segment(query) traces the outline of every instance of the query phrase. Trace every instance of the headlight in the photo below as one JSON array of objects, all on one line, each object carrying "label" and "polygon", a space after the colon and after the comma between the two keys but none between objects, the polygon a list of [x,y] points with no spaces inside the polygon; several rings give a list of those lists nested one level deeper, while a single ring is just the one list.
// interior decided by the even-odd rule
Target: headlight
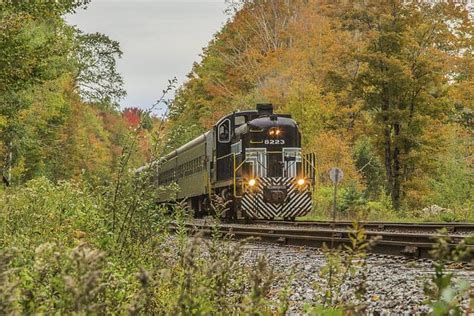
[{"label": "headlight", "polygon": [[300,187],[301,186],[305,184],[305,179],[302,178],[298,180],[297,183]]},{"label": "headlight", "polygon": [[254,186],[256,184],[256,180],[254,179],[250,179],[248,183],[250,187],[251,186]]},{"label": "headlight", "polygon": [[269,133],[270,136],[281,136],[279,135],[283,132],[278,128],[271,128],[268,133]]}]

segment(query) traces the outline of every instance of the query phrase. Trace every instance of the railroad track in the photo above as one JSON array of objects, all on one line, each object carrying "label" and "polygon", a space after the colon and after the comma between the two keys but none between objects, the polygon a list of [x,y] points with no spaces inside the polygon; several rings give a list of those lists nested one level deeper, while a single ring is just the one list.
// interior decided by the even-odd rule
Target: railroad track
[{"label": "railroad track", "polygon": [[[392,222],[372,221],[368,222],[362,221],[358,224],[366,229],[366,230],[381,231],[419,232],[434,233],[441,229],[446,229],[449,234],[466,234],[474,233],[474,223],[455,222],[455,223],[430,222],[416,223]],[[352,226],[352,221],[339,221],[335,222],[329,221],[297,221],[269,220],[252,220],[251,224],[279,225],[291,227],[296,227],[313,229],[320,228],[335,228],[346,229]],[[242,220],[238,223],[244,223]]]},{"label": "railroad track", "polygon": [[[329,225],[325,228],[311,229],[310,224],[303,224],[304,228],[300,230],[298,226],[303,222],[299,222],[296,228],[292,227],[273,226],[229,224],[186,223],[184,226],[190,234],[199,232],[205,236],[210,236],[214,229],[218,229],[221,234],[230,235],[235,239],[256,238],[263,242],[275,243],[284,245],[301,246],[316,248],[320,248],[324,244],[335,247],[346,244],[351,244],[350,236],[351,230],[348,229],[349,223],[337,223],[337,225]],[[366,230],[366,234],[368,239],[377,238],[377,242],[370,250],[371,253],[412,257],[415,258],[430,258],[429,252],[433,247],[437,234],[429,233],[395,232]],[[450,246],[455,247],[465,236],[448,234],[451,240]],[[474,259],[474,245],[468,245],[471,254],[467,261]],[[177,229],[176,224],[172,224],[169,228],[173,231]],[[430,223],[430,225],[438,227],[437,225],[445,226],[442,224]],[[410,226],[415,224],[398,223],[397,224]],[[392,223],[385,223],[389,225],[383,227],[391,227]],[[366,229],[368,223],[363,223]],[[270,224],[276,224],[273,220]],[[397,226],[399,229],[405,226]],[[377,226],[379,230],[382,226]]]}]

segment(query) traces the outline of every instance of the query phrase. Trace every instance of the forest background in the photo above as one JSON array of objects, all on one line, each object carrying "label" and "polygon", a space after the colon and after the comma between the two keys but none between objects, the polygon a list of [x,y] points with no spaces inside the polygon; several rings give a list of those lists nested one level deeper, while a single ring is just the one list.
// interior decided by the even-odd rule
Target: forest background
[{"label": "forest background", "polygon": [[434,204],[451,210],[436,214],[437,219],[456,220],[472,218],[474,199],[472,128],[473,120],[473,24],[466,9],[449,2],[434,5],[421,2],[383,1],[322,1],[318,0],[230,1],[228,7],[230,19],[203,51],[201,62],[194,64],[186,82],[178,89],[165,118],[152,117],[147,111],[136,108],[118,109],[119,100],[125,95],[123,80],[116,69],[116,60],[122,54],[118,43],[102,34],[86,34],[65,23],[64,15],[88,4],[88,0],[62,0],[54,3],[11,1],[2,2],[0,36],[0,152],[2,158],[4,182],[18,187],[33,179],[44,176],[54,182],[62,180],[82,181],[93,187],[106,186],[115,181],[123,152],[129,147],[131,135],[139,134],[135,153],[130,156],[129,170],[145,164],[152,157],[153,143],[160,142],[160,152],[164,153],[183,144],[211,127],[221,116],[238,109],[253,109],[258,102],[272,102],[279,112],[291,113],[302,130],[304,151],[316,153],[318,176],[315,194],[315,216],[324,217],[330,208],[332,189],[327,171],[335,165],[346,172],[338,204],[340,217],[362,212],[371,219],[409,218],[427,215],[419,211]]},{"label": "forest background", "polygon": [[[464,8],[444,1],[436,4],[395,0],[253,0],[229,1],[229,20],[202,52],[202,61],[194,64],[188,78],[171,102],[165,101],[177,82],[171,78],[169,87],[157,95],[157,102],[147,111],[132,107],[121,110],[118,105],[125,92],[115,63],[121,55],[119,43],[101,33],[87,34],[67,24],[63,17],[87,6],[89,0],[26,1],[0,0],[0,154],[3,184],[0,188],[0,315],[33,314],[282,314],[288,311],[290,289],[282,289],[276,301],[270,299],[277,276],[264,257],[251,264],[242,264],[243,244],[230,243],[214,229],[210,240],[187,236],[185,208],[175,205],[173,215],[156,203],[156,187],[149,183],[149,173],[134,171],[210,128],[220,117],[238,109],[253,109],[258,102],[273,102],[278,112],[291,113],[302,130],[304,151],[316,153],[318,172],[313,217],[327,217],[331,206],[332,187],[327,175],[330,167],[339,166],[345,173],[339,196],[338,217],[409,220],[473,220],[473,68],[473,24]],[[325,250],[325,264],[317,273],[322,278],[308,307],[314,307],[313,315],[325,310],[332,315],[359,314],[368,306],[350,297],[343,279],[358,274],[366,281],[365,253],[369,243],[362,228],[357,228],[351,251]],[[460,260],[461,249],[449,249],[446,239],[441,238],[434,254],[437,259],[434,276],[426,290],[426,302],[438,316],[457,309],[461,314],[460,299],[468,289],[443,270],[447,261]],[[161,118],[153,117],[151,109],[165,102],[169,111]],[[168,233],[171,219],[178,227],[175,235]],[[365,287],[363,281],[354,291],[360,296]],[[445,208],[433,214],[433,203]],[[294,277],[291,271],[284,283],[289,285]]]}]

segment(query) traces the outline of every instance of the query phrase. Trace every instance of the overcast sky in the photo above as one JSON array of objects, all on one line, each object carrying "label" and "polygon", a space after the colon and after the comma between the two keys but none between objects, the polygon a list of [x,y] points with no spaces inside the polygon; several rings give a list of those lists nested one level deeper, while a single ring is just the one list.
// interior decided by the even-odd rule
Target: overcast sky
[{"label": "overcast sky", "polygon": [[122,107],[135,106],[143,108],[147,108],[161,96],[162,90],[166,88],[168,80],[176,76],[181,84],[191,69],[193,62],[201,60],[199,55],[216,32],[220,30],[227,17],[224,12],[226,6],[224,0],[93,0],[86,10],[80,10],[74,15],[65,17],[71,24],[76,25],[86,33],[101,32],[120,42],[123,53],[122,59],[118,61],[118,68],[124,78],[127,97],[121,102]]}]

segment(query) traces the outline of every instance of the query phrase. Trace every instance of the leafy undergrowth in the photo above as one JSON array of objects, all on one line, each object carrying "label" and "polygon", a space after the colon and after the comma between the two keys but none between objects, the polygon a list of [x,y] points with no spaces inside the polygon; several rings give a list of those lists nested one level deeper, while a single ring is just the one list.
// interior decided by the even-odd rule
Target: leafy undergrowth
[{"label": "leafy undergrowth", "polygon": [[[417,210],[398,212],[395,211],[388,206],[380,202],[370,201],[359,205],[357,207],[344,210],[337,209],[336,220],[341,220],[352,221],[356,220],[361,221],[376,221],[399,222],[474,222],[474,213],[471,208],[467,208],[455,210],[442,208],[436,205]],[[328,220],[332,219],[332,210],[328,205],[328,209],[321,209],[317,208],[307,215],[303,217],[299,217],[297,220],[307,221],[312,220]]]},{"label": "leafy undergrowth", "polygon": [[[243,243],[231,242],[216,229],[208,240],[197,235],[189,236],[185,229],[186,211],[178,206],[174,211],[174,219],[178,225],[177,231],[172,237],[166,229],[171,218],[161,209],[142,196],[139,200],[123,200],[136,188],[127,182],[121,185],[123,197],[114,201],[108,190],[90,190],[83,183],[63,182],[56,184],[42,178],[28,182],[25,186],[0,192],[0,315],[14,314],[164,314],[255,314],[284,314],[288,312],[290,289],[284,288],[276,294],[271,286],[282,280],[263,257],[253,263],[242,264]],[[319,301],[306,307],[308,313],[316,315],[338,315],[362,312],[366,306],[352,304],[341,298],[342,284],[356,275],[366,274],[365,253],[372,241],[367,241],[362,227],[354,226],[351,246],[344,249],[324,250],[326,263],[318,273],[325,282],[314,287],[321,294]],[[442,238],[436,254],[440,259],[427,296],[435,311],[458,311],[460,293],[452,291],[457,288],[451,275],[445,271],[445,261],[459,259],[446,249]],[[363,294],[364,282],[362,277],[362,283],[354,290],[357,297]],[[448,293],[450,300],[446,302]]]},{"label": "leafy undergrowth", "polygon": [[[473,213],[474,200],[470,198],[458,201],[458,203],[449,203],[448,199],[445,201],[441,199],[428,201],[415,207],[406,206],[399,210],[395,210],[389,197],[385,194],[381,193],[375,197],[369,198],[363,190],[358,189],[352,185],[346,185],[341,187],[338,191],[337,199],[336,216],[337,220],[346,220],[385,221],[408,222],[474,222],[474,211]],[[334,192],[334,188],[326,186],[315,187],[313,194],[313,200],[314,208],[312,212],[306,216],[301,218],[301,220],[325,220],[332,219],[333,214]]]},{"label": "leafy undergrowth", "polygon": [[[269,302],[266,298],[270,286],[276,277],[263,258],[250,267],[239,264],[239,259],[242,253],[242,245],[228,242],[219,235],[210,240],[187,236],[183,230],[171,239],[165,227],[170,219],[166,216],[159,216],[147,224],[154,233],[146,236],[135,236],[134,226],[127,242],[117,237],[120,225],[113,231],[105,199],[89,191],[79,184],[65,182],[55,185],[44,179],[37,179],[20,188],[3,192],[1,196],[0,307],[0,314],[48,314],[52,312],[71,314],[125,314],[220,314],[249,313],[265,314],[279,312],[284,313],[285,305]],[[177,216],[183,222],[184,217]]]}]

